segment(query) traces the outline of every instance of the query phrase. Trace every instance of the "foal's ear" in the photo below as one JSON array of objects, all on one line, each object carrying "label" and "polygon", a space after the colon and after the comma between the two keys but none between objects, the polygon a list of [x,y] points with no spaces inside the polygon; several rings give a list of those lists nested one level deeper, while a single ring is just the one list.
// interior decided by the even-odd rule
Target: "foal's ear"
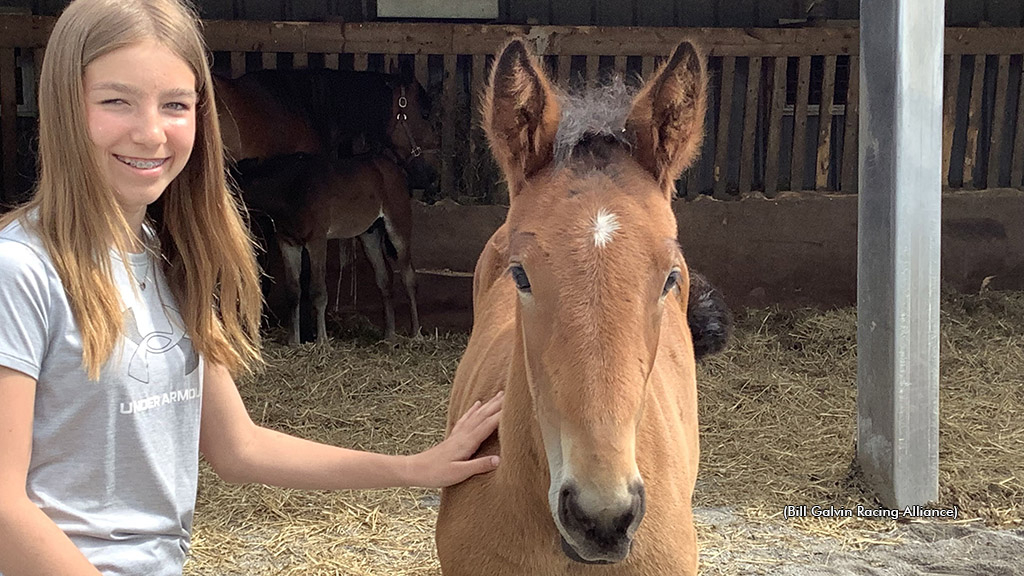
[{"label": "foal's ear", "polygon": [[501,167],[508,183],[510,197],[518,193],[526,179],[552,161],[554,141],[560,114],[557,97],[542,68],[521,39],[516,38],[509,42],[499,53],[494,63],[489,84],[483,99],[483,123],[493,155]]},{"label": "foal's ear", "polygon": [[634,158],[655,177],[668,196],[674,192],[674,182],[687,167],[691,165],[699,153],[703,136],[706,107],[706,79],[704,58],[690,42],[684,41],[679,44],[666,64],[661,67],[635,98],[626,126],[636,137]]}]

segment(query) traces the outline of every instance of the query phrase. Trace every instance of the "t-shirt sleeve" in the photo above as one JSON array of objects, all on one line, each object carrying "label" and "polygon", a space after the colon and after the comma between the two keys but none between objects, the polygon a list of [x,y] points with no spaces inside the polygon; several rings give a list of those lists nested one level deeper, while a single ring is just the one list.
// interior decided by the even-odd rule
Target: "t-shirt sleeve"
[{"label": "t-shirt sleeve", "polygon": [[49,283],[46,266],[33,249],[19,242],[0,240],[0,365],[19,371],[38,379],[48,342],[48,312],[50,301]]}]

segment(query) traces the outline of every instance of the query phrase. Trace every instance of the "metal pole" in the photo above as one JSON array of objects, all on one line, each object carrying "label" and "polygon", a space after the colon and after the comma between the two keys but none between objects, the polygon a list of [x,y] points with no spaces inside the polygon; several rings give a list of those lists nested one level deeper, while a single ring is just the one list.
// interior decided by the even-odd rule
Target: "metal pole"
[{"label": "metal pole", "polygon": [[861,83],[858,275],[858,441],[857,458],[866,479],[884,505],[895,508],[935,501],[938,496],[938,383],[941,199],[943,0],[862,0],[860,25]]}]

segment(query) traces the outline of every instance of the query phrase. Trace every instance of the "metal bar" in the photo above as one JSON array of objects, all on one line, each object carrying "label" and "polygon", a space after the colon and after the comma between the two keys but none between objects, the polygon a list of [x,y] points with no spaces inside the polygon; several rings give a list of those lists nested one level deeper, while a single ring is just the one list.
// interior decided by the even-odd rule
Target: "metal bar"
[{"label": "metal bar", "polygon": [[884,505],[893,509],[925,504],[938,498],[938,389],[941,201],[943,4],[941,0],[875,0],[861,4],[862,99],[858,239],[858,429],[857,458],[866,479]]},{"label": "metal bar", "polygon": [[816,157],[817,163],[815,189],[825,191],[828,187],[828,179],[831,169],[832,104],[834,99],[835,85],[835,77],[837,60],[837,56],[826,56],[824,60],[824,77],[822,83],[822,90],[821,103],[819,109],[819,126]]},{"label": "metal bar", "polygon": [[720,99],[716,141],[716,150],[713,171],[713,188],[715,198],[727,198],[728,168],[728,151],[731,116],[735,62],[735,57],[724,57],[722,63]]},{"label": "metal bar", "polygon": [[786,105],[786,93],[788,57],[780,56],[774,58],[773,82],[771,108],[769,119],[767,148],[765,172],[764,191],[766,197],[774,197],[777,193],[779,181],[780,157],[779,152],[781,141],[783,110]]}]

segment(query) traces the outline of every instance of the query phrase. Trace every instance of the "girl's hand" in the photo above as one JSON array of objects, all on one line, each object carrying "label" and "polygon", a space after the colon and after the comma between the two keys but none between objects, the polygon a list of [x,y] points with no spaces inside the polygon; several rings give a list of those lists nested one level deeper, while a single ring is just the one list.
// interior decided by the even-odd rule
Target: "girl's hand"
[{"label": "girl's hand", "polygon": [[459,483],[473,475],[492,471],[498,466],[499,457],[494,455],[468,460],[477,450],[482,442],[496,430],[499,422],[504,392],[500,390],[494,397],[485,403],[478,401],[459,419],[446,439],[437,445],[423,452],[410,457],[410,477],[413,485],[431,488],[440,488]]}]

